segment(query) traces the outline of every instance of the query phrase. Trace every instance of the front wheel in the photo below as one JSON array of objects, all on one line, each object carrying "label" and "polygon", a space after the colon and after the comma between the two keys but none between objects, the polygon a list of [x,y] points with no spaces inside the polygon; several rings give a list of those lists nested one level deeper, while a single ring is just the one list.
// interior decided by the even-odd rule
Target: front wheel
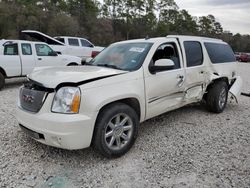
[{"label": "front wheel", "polygon": [[226,82],[222,81],[218,81],[213,84],[208,91],[206,99],[206,105],[209,111],[216,113],[220,113],[223,112],[227,104],[228,94],[228,85]]},{"label": "front wheel", "polygon": [[3,89],[3,88],[5,84],[5,78],[1,72],[0,75],[0,90]]},{"label": "front wheel", "polygon": [[109,106],[102,110],[98,116],[95,128],[93,140],[93,145],[96,150],[104,156],[109,158],[114,157],[119,157],[125,154],[133,145],[136,139],[138,131],[138,127],[139,123],[138,117],[134,109],[127,105],[122,103],[117,103]]}]

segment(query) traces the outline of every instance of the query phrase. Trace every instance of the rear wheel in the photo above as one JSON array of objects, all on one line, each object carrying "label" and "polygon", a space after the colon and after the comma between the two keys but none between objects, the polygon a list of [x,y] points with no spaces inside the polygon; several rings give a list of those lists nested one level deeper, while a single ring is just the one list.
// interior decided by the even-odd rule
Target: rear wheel
[{"label": "rear wheel", "polygon": [[76,63],[70,63],[66,66],[78,66],[78,64]]},{"label": "rear wheel", "polygon": [[227,104],[228,94],[228,86],[226,82],[222,81],[218,81],[213,84],[208,91],[206,99],[206,105],[209,111],[216,113],[220,113],[223,112]]},{"label": "rear wheel", "polygon": [[129,106],[125,104],[121,103],[117,103],[109,106],[102,110],[98,116],[95,128],[93,140],[93,145],[96,150],[104,156],[109,158],[114,157],[119,157],[125,154],[133,145],[137,136],[139,120],[137,115],[135,111]]},{"label": "rear wheel", "polygon": [[5,83],[5,78],[1,72],[0,74],[0,90],[4,87]]}]

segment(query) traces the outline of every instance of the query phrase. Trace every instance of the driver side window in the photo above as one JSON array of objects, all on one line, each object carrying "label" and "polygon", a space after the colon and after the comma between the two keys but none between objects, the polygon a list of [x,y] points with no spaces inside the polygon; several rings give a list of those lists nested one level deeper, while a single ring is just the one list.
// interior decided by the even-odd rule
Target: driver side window
[{"label": "driver side window", "polygon": [[154,65],[157,60],[162,59],[169,59],[173,61],[175,65],[173,69],[179,69],[180,67],[180,61],[178,53],[176,46],[176,44],[174,43],[166,43],[159,46],[154,55],[152,59],[151,63]]},{"label": "driver side window", "polygon": [[50,56],[50,53],[54,52],[53,51],[50,47],[45,44],[35,44],[35,45],[37,56]]}]

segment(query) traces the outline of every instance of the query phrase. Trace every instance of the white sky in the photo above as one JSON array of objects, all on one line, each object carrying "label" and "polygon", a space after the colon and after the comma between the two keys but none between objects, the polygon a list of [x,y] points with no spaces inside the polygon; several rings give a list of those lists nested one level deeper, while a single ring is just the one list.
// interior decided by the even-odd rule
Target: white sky
[{"label": "white sky", "polygon": [[[178,5],[180,9],[185,9],[193,16],[206,16],[210,14],[214,15],[218,21],[222,24],[223,29],[229,31],[233,32],[234,34],[238,33],[243,34],[250,34],[250,0],[175,0],[175,1]],[[98,1],[103,2],[103,0]]]},{"label": "white sky", "polygon": [[211,14],[215,16],[217,20],[221,23],[224,30],[228,30],[234,33],[249,34],[250,34],[250,0],[175,0],[175,1],[178,5],[180,9],[185,9],[193,16],[206,16],[209,14]]}]

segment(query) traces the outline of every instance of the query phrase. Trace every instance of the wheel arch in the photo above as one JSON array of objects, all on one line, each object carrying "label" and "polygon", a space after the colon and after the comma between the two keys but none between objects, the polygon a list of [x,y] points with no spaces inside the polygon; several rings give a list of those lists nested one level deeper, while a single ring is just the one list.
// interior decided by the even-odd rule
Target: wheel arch
[{"label": "wheel arch", "polygon": [[1,66],[0,68],[0,73],[3,74],[4,77],[7,77],[7,75],[5,71]]},{"label": "wheel arch", "polygon": [[109,106],[114,104],[117,103],[123,103],[129,106],[133,109],[134,109],[137,115],[138,115],[138,118],[140,121],[141,117],[141,107],[140,103],[138,99],[134,97],[127,97],[129,98],[124,98],[120,99],[110,102],[109,102],[105,104],[101,107],[100,106],[99,111],[98,115],[99,115],[101,111],[102,111]]},{"label": "wheel arch", "polygon": [[206,93],[211,87],[211,86],[220,81],[224,81],[228,86],[230,85],[229,80],[227,77],[220,77],[218,78],[214,78],[208,85],[206,89]]},{"label": "wheel arch", "polygon": [[79,64],[75,62],[71,62],[66,65],[68,66],[78,66]]},{"label": "wheel arch", "polygon": [[212,88],[210,87],[214,87],[212,86],[218,82],[223,81],[228,85],[228,88],[230,86],[229,79],[226,77],[217,77],[213,79],[207,86],[205,92],[203,96],[203,99],[206,100],[208,91]]}]

